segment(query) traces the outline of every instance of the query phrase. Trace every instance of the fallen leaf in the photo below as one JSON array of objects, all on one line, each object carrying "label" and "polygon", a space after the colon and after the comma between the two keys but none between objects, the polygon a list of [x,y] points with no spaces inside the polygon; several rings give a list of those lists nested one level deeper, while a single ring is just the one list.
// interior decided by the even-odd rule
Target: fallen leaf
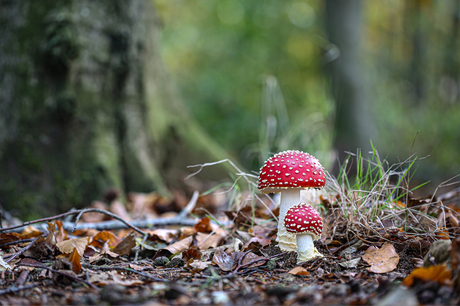
[{"label": "fallen leaf", "polygon": [[1,271],[5,269],[10,269],[11,271],[12,267],[9,264],[4,261],[3,257],[3,253],[4,252],[0,253],[0,264],[3,268],[4,269],[0,268],[0,272]]},{"label": "fallen leaf", "polygon": [[[76,273],[78,274],[81,270],[82,267],[81,262],[81,255],[78,251],[77,248],[74,248],[73,252],[71,254],[68,258],[69,260],[72,264],[72,270]],[[80,237],[79,239],[81,239]]]},{"label": "fallen leaf", "polygon": [[234,259],[229,255],[222,250],[223,249],[218,248],[214,254],[213,257],[212,262],[218,266],[221,270],[225,271],[229,271],[233,270],[235,264],[236,264]]},{"label": "fallen leaf", "polygon": [[297,267],[296,267],[289,271],[288,273],[294,275],[300,275],[304,276],[309,275],[311,274],[304,268],[299,266]]},{"label": "fallen leaf", "polygon": [[207,217],[204,218],[199,221],[199,222],[194,225],[194,231],[197,232],[209,233],[213,230],[210,223],[210,219]]},{"label": "fallen leaf", "polygon": [[188,268],[193,271],[201,271],[207,268],[211,263],[210,261],[205,261],[190,259],[187,263],[187,268]]},{"label": "fallen leaf", "polygon": [[44,233],[40,231],[33,226],[30,225],[26,227],[21,234],[23,238],[24,239],[28,239],[35,238],[43,234]]},{"label": "fallen leaf", "polygon": [[119,243],[113,250],[114,253],[116,253],[120,255],[127,255],[130,253],[131,249],[135,247],[136,245],[136,241],[134,235],[129,235]]},{"label": "fallen leaf", "polygon": [[187,262],[191,259],[197,260],[201,259],[202,255],[202,254],[196,247],[192,247],[182,252],[182,259],[186,262]]},{"label": "fallen leaf", "polygon": [[[154,229],[156,230],[151,230],[145,231],[150,234],[149,240],[157,241],[158,240],[165,241],[163,242],[169,243],[176,239],[177,239],[178,234],[178,230],[168,229]],[[186,236],[188,236],[194,233],[193,232],[192,230],[189,235]]]},{"label": "fallen leaf", "polygon": [[202,250],[206,250],[210,248],[215,248],[220,245],[223,239],[227,237],[227,232],[223,229],[221,228],[217,230],[212,234],[207,234],[199,232],[198,232],[196,236],[197,244],[201,251]]},{"label": "fallen leaf", "polygon": [[264,238],[254,237],[247,241],[245,245],[245,249],[258,250],[262,248],[271,244],[271,239],[269,238]]},{"label": "fallen leaf", "polygon": [[412,286],[415,278],[427,281],[434,281],[446,285],[450,285],[452,276],[451,272],[444,263],[443,265],[436,265],[425,268],[423,267],[414,269],[409,276],[404,279],[403,283],[408,287]]},{"label": "fallen leaf", "polygon": [[141,285],[145,282],[137,279],[129,280],[124,280],[122,276],[115,271],[109,271],[111,272],[107,272],[112,276],[113,280],[113,282],[120,285],[129,287],[132,286],[137,285]]},{"label": "fallen leaf", "polygon": [[110,276],[108,272],[99,272],[99,273],[91,275],[89,279],[90,282],[94,284],[98,284],[104,286],[114,282],[111,279],[110,281]]},{"label": "fallen leaf", "polygon": [[265,239],[269,237],[273,230],[274,229],[270,228],[262,227],[257,225],[250,229],[249,228],[248,232],[253,234],[256,237],[260,238]]},{"label": "fallen leaf", "polygon": [[386,242],[380,249],[374,246],[369,247],[366,251],[364,255],[362,256],[363,260],[367,262],[371,267],[366,269],[369,271],[375,273],[385,273],[395,270],[399,261],[399,256],[396,252],[394,246]]},{"label": "fallen leaf", "polygon": [[48,233],[45,239],[46,242],[51,245],[55,245],[56,244],[55,231],[55,224],[52,222],[46,222],[47,224]]},{"label": "fallen leaf", "polygon": [[55,234],[56,242],[61,242],[67,239],[68,239],[67,233],[66,232],[63,227],[62,221],[58,220],[55,223],[58,228],[58,232]]},{"label": "fallen leaf", "polygon": [[[253,261],[257,261],[256,260],[265,258],[266,257],[259,256],[253,253],[254,252],[249,252],[244,256],[242,262],[241,260],[241,265],[245,265]],[[265,263],[266,262],[261,260],[250,265],[248,267],[252,268],[258,266],[264,265]],[[241,254],[246,254],[244,253],[240,253]],[[238,253],[234,253],[234,254],[238,254]],[[237,258],[239,259],[239,255]],[[237,261],[236,258],[235,261]]]},{"label": "fallen leaf", "polygon": [[[21,240],[21,238],[16,235],[7,233],[0,233],[0,244],[3,244],[15,241]],[[9,248],[9,246],[6,246],[6,248]]]},{"label": "fallen leaf", "polygon": [[120,201],[116,200],[115,200],[110,203],[110,211],[125,220],[128,221],[132,220],[125,207]]},{"label": "fallen leaf", "polygon": [[[90,212],[86,213],[81,216],[81,220],[85,222],[99,222],[112,219],[110,217],[104,214],[96,212]],[[106,203],[99,201],[93,201],[91,204],[91,208],[94,208],[102,210],[108,210],[108,206]]]},{"label": "fallen leaf", "polygon": [[61,252],[65,254],[69,254],[73,252],[74,249],[76,249],[79,255],[82,256],[84,252],[87,245],[88,245],[89,237],[82,237],[84,238],[79,238],[66,240],[56,244],[56,245]]},{"label": "fallen leaf", "polygon": [[168,250],[172,254],[176,254],[183,251],[188,249],[191,245],[193,241],[193,237],[191,236],[176,242],[164,248],[164,249]]},{"label": "fallen leaf", "polygon": [[338,264],[345,268],[355,268],[361,259],[361,257],[359,257],[357,258],[343,262],[341,262]]},{"label": "fallen leaf", "polygon": [[95,236],[93,238],[90,244],[90,245],[100,249],[102,249],[103,245],[108,241],[108,243],[110,247],[114,247],[119,244],[121,240],[118,236],[111,232],[107,231],[101,231]]}]

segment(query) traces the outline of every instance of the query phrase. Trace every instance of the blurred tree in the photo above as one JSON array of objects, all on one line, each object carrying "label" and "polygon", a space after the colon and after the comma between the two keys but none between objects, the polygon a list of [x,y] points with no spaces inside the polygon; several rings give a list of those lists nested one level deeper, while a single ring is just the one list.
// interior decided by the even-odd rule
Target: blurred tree
[{"label": "blurred tree", "polygon": [[[366,84],[363,77],[363,70],[360,55],[362,18],[361,13],[361,0],[326,0],[326,28],[329,41],[337,47],[340,53],[337,58],[328,65],[331,79],[331,92],[336,105],[336,109],[334,146],[338,154],[339,160],[343,161],[347,155],[345,151],[355,152],[357,148],[365,150],[369,147],[369,141],[373,128],[369,112],[369,107],[366,95]],[[337,163],[332,172],[337,173]]]},{"label": "blurred tree", "polygon": [[[123,0],[95,1],[46,0],[40,1],[24,0],[20,1],[1,1],[0,6],[0,199],[6,209],[19,208],[22,215],[39,215],[45,212],[68,209],[72,205],[88,204],[90,200],[99,198],[105,189],[114,186],[123,191],[150,191],[156,189],[165,193],[182,182],[186,165],[226,158],[226,153],[209,138],[189,115],[177,97],[159,58],[157,40],[157,22],[154,9],[150,0],[128,1]],[[212,168],[218,178],[225,175],[223,168]]]}]

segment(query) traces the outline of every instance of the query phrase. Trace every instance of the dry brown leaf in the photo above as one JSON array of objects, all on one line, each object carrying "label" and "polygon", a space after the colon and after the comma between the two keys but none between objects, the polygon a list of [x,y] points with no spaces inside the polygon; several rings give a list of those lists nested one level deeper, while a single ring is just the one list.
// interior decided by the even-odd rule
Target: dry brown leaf
[{"label": "dry brown leaf", "polygon": [[262,227],[257,225],[247,231],[252,234],[256,237],[260,238],[265,239],[269,237],[273,230],[274,229],[270,228]]},{"label": "dry brown leaf", "polygon": [[110,276],[108,272],[100,272],[96,274],[92,274],[89,279],[90,282],[94,284],[99,284],[97,285],[105,286],[113,282],[114,281],[110,280]]},{"label": "dry brown leaf", "polygon": [[164,248],[164,249],[168,250],[172,254],[176,254],[183,251],[188,249],[191,245],[193,242],[193,237],[191,236],[176,242]]},{"label": "dry brown leaf", "polygon": [[213,230],[211,226],[210,219],[207,217],[204,218],[199,221],[199,222],[194,225],[194,231],[196,232],[209,233]]},{"label": "dry brown leaf", "polygon": [[110,271],[109,273],[112,277],[113,278],[113,282],[120,285],[130,287],[130,286],[139,285],[143,285],[144,283],[145,282],[137,279],[129,280],[124,280],[122,276],[115,271]]},{"label": "dry brown leaf", "polygon": [[186,262],[187,262],[191,259],[196,260],[200,260],[202,256],[202,253],[195,247],[191,247],[191,248],[182,252],[182,259]]},{"label": "dry brown leaf", "polygon": [[211,234],[207,234],[199,232],[196,236],[197,243],[200,250],[206,250],[210,248],[215,248],[220,245],[223,239],[227,237],[227,233],[224,229],[220,228],[213,233]]},{"label": "dry brown leaf", "polygon": [[[104,214],[96,212],[90,212],[86,213],[81,216],[81,220],[85,222],[99,222],[112,219],[110,217]],[[108,210],[108,207],[106,203],[98,201],[93,201],[91,204],[91,208],[94,208],[102,210]]]},{"label": "dry brown leaf", "polygon": [[77,230],[71,234],[75,235],[73,236],[88,237],[92,237],[97,235],[100,231],[93,229],[86,229],[82,230]]},{"label": "dry brown leaf", "polygon": [[115,200],[110,203],[110,211],[115,214],[117,215],[126,221],[130,221],[131,219],[131,218],[127,211],[125,207],[120,201],[116,200]]},{"label": "dry brown leaf", "polygon": [[87,246],[89,241],[89,237],[82,237],[84,238],[79,238],[66,240],[56,244],[56,245],[61,252],[65,254],[69,254],[73,252],[75,248],[76,250],[80,256],[83,256],[83,254]]},{"label": "dry brown leaf", "polygon": [[[244,256],[242,262],[241,260],[241,265],[245,265],[253,261],[257,261],[256,260],[265,258],[266,257],[259,256],[252,252],[249,252]],[[248,266],[249,267],[251,268],[265,264],[265,261],[261,261],[263,260],[256,262]]]},{"label": "dry brown leaf", "polygon": [[131,249],[135,247],[136,245],[136,243],[134,235],[129,235],[119,243],[113,250],[113,252],[118,254],[121,255],[127,255],[130,253]]},{"label": "dry brown leaf", "polygon": [[103,245],[108,241],[108,243],[110,247],[114,247],[119,244],[121,240],[118,236],[111,232],[107,231],[101,231],[95,236],[93,238],[90,244],[90,245],[100,249],[102,249]]},{"label": "dry brown leaf", "polygon": [[362,256],[363,260],[367,262],[371,267],[366,269],[369,271],[375,273],[385,273],[395,270],[399,261],[399,256],[396,252],[394,246],[386,242],[380,249],[374,246],[369,247],[366,251],[364,255]]},{"label": "dry brown leaf", "polygon": [[23,239],[19,237],[19,236],[12,233],[0,233],[0,244],[3,244],[15,241],[16,241]]},{"label": "dry brown leaf", "polygon": [[300,275],[304,276],[309,275],[311,274],[304,268],[299,266],[294,268],[287,273],[289,273],[293,275]]},{"label": "dry brown leaf", "polygon": [[48,233],[45,239],[46,242],[51,245],[56,245],[55,230],[55,224],[52,222],[46,222],[47,224]]},{"label": "dry brown leaf", "polygon": [[154,204],[160,196],[155,192],[149,194],[141,193],[134,193],[132,192],[128,194],[128,200],[131,207],[131,212],[134,218],[135,218],[147,215],[150,219],[157,218],[158,216],[153,209]]},{"label": "dry brown leaf", "polygon": [[26,227],[21,234],[23,238],[24,239],[28,239],[35,238],[43,234],[44,233],[40,231],[33,226],[30,225]]},{"label": "dry brown leaf", "polygon": [[55,234],[56,242],[61,242],[67,239],[68,239],[67,233],[66,232],[63,227],[62,221],[58,220],[55,223],[58,228],[58,232]]},{"label": "dry brown leaf", "polygon": [[[160,240],[169,243],[178,238],[178,230],[168,229],[156,229],[154,230],[147,230],[146,232],[150,235],[149,240],[155,240],[153,241]],[[191,235],[192,233],[193,235],[193,231],[191,231],[189,235],[186,235],[186,237]]]},{"label": "dry brown leaf", "polygon": [[144,267],[130,263],[129,265],[129,269],[130,268],[137,271],[143,271],[144,269]]},{"label": "dry brown leaf", "polygon": [[[72,264],[72,270],[76,273],[78,274],[81,270],[82,267],[81,262],[81,256],[78,251],[77,248],[74,248],[73,252],[71,254],[68,258],[69,260]],[[83,238],[78,238],[81,239]]]},{"label": "dry brown leaf", "polygon": [[415,278],[427,281],[434,281],[446,285],[450,285],[452,276],[451,272],[445,264],[443,265],[436,265],[425,268],[424,267],[415,269],[412,272],[409,276],[405,278],[403,282],[405,286],[412,287]]},{"label": "dry brown leaf", "polygon": [[190,259],[187,263],[187,268],[188,268],[193,271],[201,271],[207,268],[211,263],[210,261],[206,261],[206,262],[199,260]]},{"label": "dry brown leaf", "polygon": [[233,270],[235,264],[235,260],[229,255],[222,250],[223,249],[218,248],[214,254],[213,257],[212,262],[218,266],[221,270],[225,271],[229,271]]}]

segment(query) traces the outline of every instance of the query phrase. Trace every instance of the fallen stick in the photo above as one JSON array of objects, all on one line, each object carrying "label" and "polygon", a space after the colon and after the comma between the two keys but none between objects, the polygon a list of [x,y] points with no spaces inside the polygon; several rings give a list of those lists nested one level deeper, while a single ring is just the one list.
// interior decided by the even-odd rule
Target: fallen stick
[{"label": "fallen stick", "polygon": [[[190,201],[184,209],[174,218],[162,219],[139,220],[129,222],[114,214],[105,210],[92,208],[78,210],[74,210],[61,214],[50,217],[29,221],[22,224],[3,228],[0,229],[0,232],[7,232],[14,231],[19,232],[29,225],[60,219],[70,215],[77,215],[76,222],[63,222],[63,228],[70,233],[76,230],[89,229],[102,230],[131,228],[144,236],[148,234],[139,228],[150,228],[158,226],[176,225],[191,226],[195,225],[196,221],[195,219],[187,219],[186,216],[192,211],[196,204],[199,194],[196,190]],[[82,215],[88,212],[96,212],[108,215],[116,220],[105,221],[94,223],[77,223]],[[47,230],[47,226],[45,223],[37,227],[42,230]]]},{"label": "fallen stick", "polygon": [[20,286],[13,286],[4,290],[2,290],[0,291],[0,295],[8,294],[17,292],[28,289],[33,288],[38,286],[40,284],[30,284],[32,285]]}]

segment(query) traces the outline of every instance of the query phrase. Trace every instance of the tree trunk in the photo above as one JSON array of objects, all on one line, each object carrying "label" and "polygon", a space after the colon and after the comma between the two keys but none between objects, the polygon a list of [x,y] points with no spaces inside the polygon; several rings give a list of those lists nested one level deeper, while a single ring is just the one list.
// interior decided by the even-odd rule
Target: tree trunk
[{"label": "tree trunk", "polygon": [[[329,40],[333,44],[340,50],[340,56],[328,65],[331,79],[331,92],[336,105],[335,129],[334,146],[338,154],[339,160],[343,161],[347,155],[344,151],[350,151],[355,152],[359,148],[366,150],[370,147],[369,140],[372,133],[373,127],[369,119],[369,106],[366,100],[366,90],[360,57],[361,25],[361,0],[326,0],[326,28]],[[338,169],[336,164],[332,172],[337,173]]]},{"label": "tree trunk", "polygon": [[[150,191],[155,189],[165,193],[181,184],[187,165],[218,160],[228,156],[200,128],[184,109],[182,102],[175,96],[173,87],[161,63],[156,40],[158,23],[150,0],[103,0],[99,1],[43,0],[1,1],[0,9],[0,201],[6,209],[17,208],[23,217],[64,210],[72,206],[86,205],[92,200],[99,198],[106,188],[115,187],[123,191]],[[206,173],[225,178],[227,171],[222,167],[216,167]]]}]

